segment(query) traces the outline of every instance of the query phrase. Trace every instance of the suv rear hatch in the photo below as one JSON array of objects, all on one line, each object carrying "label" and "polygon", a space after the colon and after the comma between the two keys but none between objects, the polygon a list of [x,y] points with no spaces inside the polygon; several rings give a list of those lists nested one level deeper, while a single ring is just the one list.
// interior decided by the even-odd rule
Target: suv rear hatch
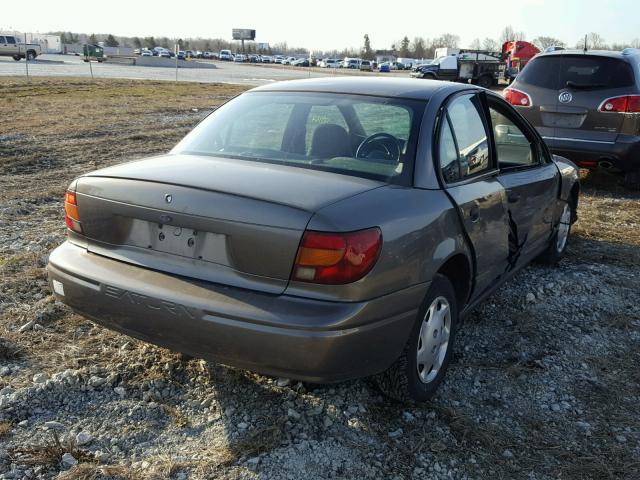
[{"label": "suv rear hatch", "polygon": [[513,87],[528,94],[531,98],[532,107],[518,109],[539,131],[543,137],[590,142],[614,143],[622,128],[624,116],[598,111],[605,99],[621,95],[628,95],[635,84],[634,74],[630,65],[624,60],[603,55],[593,54],[553,54],[534,58],[517,78]]},{"label": "suv rear hatch", "polygon": [[382,185],[376,181],[314,170],[236,160],[185,155],[167,155],[124,164],[97,171],[79,178],[76,184],[76,195],[79,215],[89,251],[144,267],[203,280],[278,294],[286,288],[301,237],[313,212],[327,205]]}]

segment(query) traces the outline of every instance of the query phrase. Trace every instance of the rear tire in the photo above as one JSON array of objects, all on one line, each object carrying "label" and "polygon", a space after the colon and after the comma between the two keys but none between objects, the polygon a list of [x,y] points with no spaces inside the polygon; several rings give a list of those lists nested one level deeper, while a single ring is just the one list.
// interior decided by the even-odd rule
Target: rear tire
[{"label": "rear tire", "polygon": [[420,309],[406,346],[402,354],[387,371],[377,375],[375,379],[378,386],[385,395],[402,402],[425,402],[433,396],[444,377],[452,354],[458,323],[458,310],[454,288],[448,278],[440,274],[436,274]]},{"label": "rear tire", "polygon": [[477,85],[483,88],[485,88],[489,89],[493,84],[493,79],[490,77],[485,75],[480,77],[477,81]]},{"label": "rear tire", "polygon": [[623,184],[625,188],[635,191],[640,191],[640,171],[635,171],[633,172],[629,172],[625,173],[624,180]]},{"label": "rear tire", "polygon": [[575,207],[570,199],[564,206],[559,222],[547,248],[537,259],[541,263],[548,265],[557,265],[564,255],[569,241],[572,219],[575,219]]},{"label": "rear tire", "polygon": [[21,59],[22,58],[18,55],[14,55],[12,58],[16,61],[20,61]]}]

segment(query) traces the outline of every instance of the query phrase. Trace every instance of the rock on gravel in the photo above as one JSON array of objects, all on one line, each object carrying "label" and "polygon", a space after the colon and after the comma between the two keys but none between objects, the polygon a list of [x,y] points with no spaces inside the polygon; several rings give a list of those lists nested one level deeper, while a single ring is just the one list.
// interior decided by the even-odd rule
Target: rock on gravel
[{"label": "rock on gravel", "polygon": [[74,456],[72,454],[68,453],[64,453],[61,458],[62,465],[65,467],[69,468],[76,465],[78,462]]},{"label": "rock on gravel", "polygon": [[75,438],[76,438],[76,442],[78,446],[83,446],[88,444],[92,442],[93,438],[94,438],[90,433],[82,431],[77,434]]}]

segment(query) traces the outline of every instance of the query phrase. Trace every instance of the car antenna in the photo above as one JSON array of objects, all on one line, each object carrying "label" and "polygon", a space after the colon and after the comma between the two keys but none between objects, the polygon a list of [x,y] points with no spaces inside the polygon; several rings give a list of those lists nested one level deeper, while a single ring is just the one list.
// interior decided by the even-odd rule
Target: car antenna
[{"label": "car antenna", "polygon": [[585,33],[584,49],[584,53],[586,53],[588,49],[587,46],[587,36]]}]

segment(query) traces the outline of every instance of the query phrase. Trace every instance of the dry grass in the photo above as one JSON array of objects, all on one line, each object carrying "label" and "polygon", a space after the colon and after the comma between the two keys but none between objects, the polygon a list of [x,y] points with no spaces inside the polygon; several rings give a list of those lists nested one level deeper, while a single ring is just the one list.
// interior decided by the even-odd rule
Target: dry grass
[{"label": "dry grass", "polygon": [[79,462],[89,461],[92,457],[79,448],[75,442],[70,439],[61,441],[57,433],[50,431],[50,439],[45,443],[22,447],[15,447],[8,450],[9,455],[12,460],[27,465],[49,465],[54,466],[60,464],[62,455],[69,452]]},{"label": "dry grass", "polygon": [[10,434],[13,428],[13,426],[11,422],[7,421],[0,421],[0,439],[4,438]]}]

